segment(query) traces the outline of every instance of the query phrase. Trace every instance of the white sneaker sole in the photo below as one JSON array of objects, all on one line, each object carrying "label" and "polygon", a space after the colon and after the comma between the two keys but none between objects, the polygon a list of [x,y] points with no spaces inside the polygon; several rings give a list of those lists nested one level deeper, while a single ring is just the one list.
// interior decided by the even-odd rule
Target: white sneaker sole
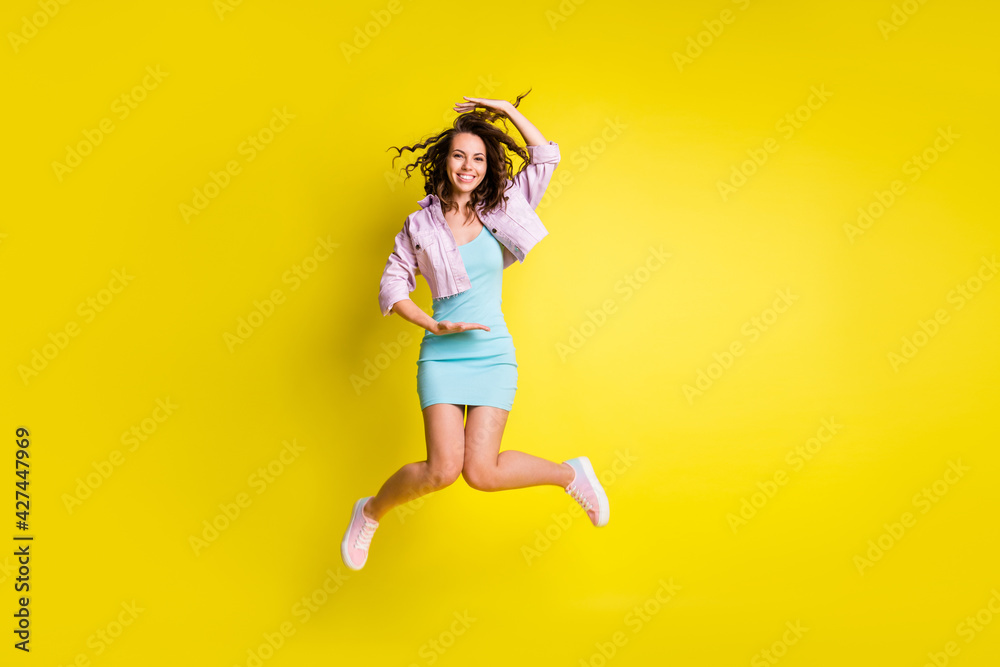
[{"label": "white sneaker sole", "polygon": [[585,477],[594,490],[598,498],[599,515],[598,520],[595,526],[600,527],[604,526],[608,523],[610,511],[608,498],[600,482],[597,477],[588,457],[579,457],[578,461],[583,471]]},{"label": "white sneaker sole", "polygon": [[356,571],[362,569],[365,563],[358,565],[354,564],[349,555],[349,540],[350,530],[355,521],[369,497],[365,497],[358,500],[354,505],[349,523],[342,540],[341,549],[342,560],[349,569]]}]

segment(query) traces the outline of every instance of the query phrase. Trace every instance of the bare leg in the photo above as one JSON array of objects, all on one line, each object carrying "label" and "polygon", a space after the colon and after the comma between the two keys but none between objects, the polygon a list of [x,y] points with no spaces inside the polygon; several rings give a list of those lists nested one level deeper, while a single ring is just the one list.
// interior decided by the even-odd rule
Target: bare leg
[{"label": "bare leg", "polygon": [[446,487],[457,480],[462,470],[464,456],[465,436],[463,428],[463,406],[445,403],[428,405],[423,411],[428,460],[406,464],[394,473],[383,485],[376,496],[369,500],[364,507],[364,514],[378,521],[394,507],[436,490]]},{"label": "bare leg", "polygon": [[470,487],[485,491],[496,491],[542,485],[554,485],[564,488],[573,480],[575,473],[569,464],[555,462],[523,452],[511,450],[499,452],[502,437],[509,411],[491,406],[469,406],[465,432],[465,455],[462,473]]}]

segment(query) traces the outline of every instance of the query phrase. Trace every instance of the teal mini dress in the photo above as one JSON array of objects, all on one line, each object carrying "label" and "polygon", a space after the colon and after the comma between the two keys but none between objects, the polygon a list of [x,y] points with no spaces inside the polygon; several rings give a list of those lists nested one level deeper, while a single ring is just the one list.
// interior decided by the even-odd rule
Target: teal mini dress
[{"label": "teal mini dress", "polygon": [[417,387],[421,410],[434,403],[450,403],[464,406],[485,405],[511,410],[517,386],[517,365],[514,345],[501,311],[503,259],[502,246],[484,225],[475,239],[458,247],[471,284],[470,288],[456,295],[432,300],[433,318],[437,321],[480,323],[489,327],[490,331],[475,329],[457,333],[436,335],[426,330],[421,342],[417,366]]}]

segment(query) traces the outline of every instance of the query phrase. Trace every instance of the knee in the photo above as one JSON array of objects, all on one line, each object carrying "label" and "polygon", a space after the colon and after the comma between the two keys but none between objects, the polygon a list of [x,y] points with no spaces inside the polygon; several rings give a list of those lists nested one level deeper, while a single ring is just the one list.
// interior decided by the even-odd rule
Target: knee
[{"label": "knee", "polygon": [[430,490],[439,490],[448,486],[455,482],[462,472],[462,463],[449,461],[429,467],[426,483]]},{"label": "knee", "polygon": [[494,473],[495,468],[472,461],[466,461],[462,471],[462,475],[469,486],[474,489],[482,491],[492,491],[496,490],[495,476]]}]

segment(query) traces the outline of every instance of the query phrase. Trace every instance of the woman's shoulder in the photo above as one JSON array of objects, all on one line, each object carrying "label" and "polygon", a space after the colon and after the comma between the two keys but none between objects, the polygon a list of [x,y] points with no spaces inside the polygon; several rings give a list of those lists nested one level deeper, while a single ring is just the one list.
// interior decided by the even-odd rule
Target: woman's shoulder
[{"label": "woman's shoulder", "polygon": [[420,201],[421,206],[408,214],[404,223],[404,228],[409,228],[411,231],[415,229],[418,231],[429,226],[432,219],[432,215],[430,209],[423,203],[429,203],[429,196]]}]

